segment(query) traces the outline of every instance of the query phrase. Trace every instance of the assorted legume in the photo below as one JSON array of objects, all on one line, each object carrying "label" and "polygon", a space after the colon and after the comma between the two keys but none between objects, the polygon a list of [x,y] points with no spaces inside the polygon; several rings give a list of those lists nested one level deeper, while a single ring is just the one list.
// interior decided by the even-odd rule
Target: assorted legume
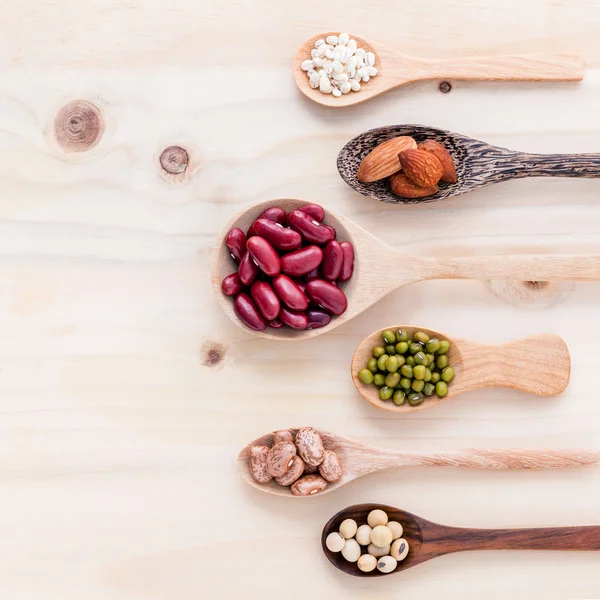
[{"label": "assorted legume", "polygon": [[234,298],[234,310],[239,319],[248,327],[260,331],[269,327],[277,329],[286,326],[293,329],[314,329],[326,326],[333,316],[339,316],[346,311],[348,302],[345,294],[338,284],[350,280],[354,267],[354,248],[350,242],[338,242],[336,229],[324,223],[325,210],[317,204],[310,204],[288,212],[279,207],[272,207],[264,211],[249,227],[247,234],[239,228],[231,229],[224,240],[238,270],[224,278],[221,285],[223,294]]},{"label": "assorted legume", "polygon": [[403,528],[401,524],[395,521],[388,521],[388,516],[383,510],[377,509],[370,512],[367,517],[367,523],[359,525],[354,519],[346,519],[340,524],[338,532],[331,532],[327,537],[325,543],[329,551],[336,553],[341,552],[343,557],[349,562],[356,562],[359,569],[363,572],[371,572],[376,568],[383,573],[389,573],[395,570],[399,562],[405,559],[409,552],[409,545],[406,539],[402,538]]},{"label": "assorted legume", "polygon": [[397,406],[407,405],[416,406],[435,394],[441,398],[448,394],[448,386],[455,376],[454,369],[450,366],[448,354],[451,345],[448,341],[430,337],[427,333],[420,331],[415,332],[412,339],[404,328],[396,331],[386,330],[381,333],[383,345],[373,346],[372,355],[364,368],[358,371],[357,376],[360,382],[366,385],[376,385],[379,389],[379,398],[384,401],[390,400]]}]

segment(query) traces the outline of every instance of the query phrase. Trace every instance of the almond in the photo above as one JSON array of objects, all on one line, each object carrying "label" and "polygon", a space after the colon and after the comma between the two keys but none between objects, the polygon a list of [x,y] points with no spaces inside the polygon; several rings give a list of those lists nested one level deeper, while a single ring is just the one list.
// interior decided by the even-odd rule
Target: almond
[{"label": "almond", "polygon": [[386,141],[377,146],[363,159],[357,173],[357,179],[361,182],[367,183],[377,181],[385,178],[397,172],[401,169],[398,154],[403,151],[417,148],[417,143],[413,138],[406,136],[399,136]]},{"label": "almond", "polygon": [[439,189],[437,185],[426,187],[419,187],[410,181],[404,173],[397,173],[390,177],[389,182],[391,190],[397,196],[405,198],[419,198],[435,194]]},{"label": "almond", "polygon": [[443,173],[443,169],[442,165],[435,155],[424,150],[415,149],[406,151],[399,154],[399,158],[402,169],[410,181],[419,187],[428,187],[435,186],[439,181]]},{"label": "almond", "polygon": [[418,149],[430,152],[439,160],[443,168],[443,173],[441,179],[441,181],[449,183],[456,183],[457,179],[456,171],[452,157],[448,150],[440,143],[433,140],[426,140],[418,145]]}]

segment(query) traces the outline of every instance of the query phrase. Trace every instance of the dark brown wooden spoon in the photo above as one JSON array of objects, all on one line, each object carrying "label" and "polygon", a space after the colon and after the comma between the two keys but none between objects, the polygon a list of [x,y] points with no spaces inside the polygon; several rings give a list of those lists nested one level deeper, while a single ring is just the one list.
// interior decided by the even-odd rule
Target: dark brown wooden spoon
[{"label": "dark brown wooden spoon", "polygon": [[[386,512],[390,520],[399,522],[404,530],[403,537],[409,543],[409,553],[391,574],[405,570],[437,557],[457,552],[477,550],[527,550],[592,551],[600,550],[600,526],[553,527],[518,529],[476,529],[446,526],[438,524],[391,506],[378,504],[361,504],[348,507],[334,515],[324,526],[321,538],[323,552],[335,567],[348,574],[361,577],[378,577],[387,575],[376,570],[366,573],[359,570],[357,564],[345,560],[341,553],[334,553],[327,549],[325,541],[329,533],[337,531],[342,521],[348,518],[354,519],[359,526],[366,523],[368,513],[377,508]],[[363,546],[363,554],[367,550]]]},{"label": "dark brown wooden spoon", "polygon": [[[436,128],[417,125],[395,125],[369,130],[352,139],[343,147],[338,156],[337,165],[340,175],[348,185],[363,195],[385,202],[394,203],[412,203],[429,202],[463,194],[488,185],[513,179],[529,177],[600,177],[600,154],[536,154],[520,152],[494,146],[464,135]],[[457,182],[453,184],[441,183],[436,194],[422,198],[412,199],[401,198],[393,194],[386,179],[370,183],[362,183],[357,180],[356,174],[363,158],[380,143],[397,136],[411,136],[419,143],[425,140],[434,140],[443,144],[452,155],[457,173]]]}]

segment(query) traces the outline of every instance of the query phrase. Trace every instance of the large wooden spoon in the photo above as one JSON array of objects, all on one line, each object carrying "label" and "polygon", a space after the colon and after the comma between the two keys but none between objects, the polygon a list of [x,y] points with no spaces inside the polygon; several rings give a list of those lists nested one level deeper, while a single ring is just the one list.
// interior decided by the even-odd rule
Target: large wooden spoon
[{"label": "large wooden spoon", "polygon": [[326,106],[342,107],[360,103],[401,85],[422,80],[443,79],[478,80],[534,81],[580,81],[583,76],[583,61],[581,55],[569,53],[523,54],[504,56],[449,58],[439,59],[423,59],[400,53],[352,34],[349,36],[357,41],[358,46],[374,53],[378,74],[367,83],[363,83],[360,92],[351,92],[337,98],[310,87],[307,75],[301,68],[302,62],[311,58],[311,52],[317,40],[332,35],[338,35],[339,32],[327,32],[316,35],[307,40],[299,49],[293,59],[293,75],[300,90],[313,101]]},{"label": "large wooden spoon", "polygon": [[[341,176],[348,185],[363,195],[385,202],[394,203],[420,203],[443,199],[469,192],[488,185],[519,178],[534,177],[600,177],[600,154],[536,154],[520,152],[494,146],[461,134],[432,127],[408,124],[382,127],[367,131],[352,139],[343,147],[338,156],[337,167]],[[425,140],[434,140],[444,145],[452,156],[457,174],[457,183],[440,183],[438,192],[430,196],[414,199],[402,198],[393,194],[386,179],[370,183],[361,183],[355,176],[364,157],[382,142],[397,136],[411,136],[419,143]]]},{"label": "large wooden spoon", "polygon": [[[361,342],[352,358],[351,371],[354,384],[361,395],[377,408],[393,412],[409,412],[419,409],[435,406],[464,392],[490,386],[510,387],[542,396],[553,396],[561,393],[568,385],[570,374],[570,355],[565,342],[558,336],[550,334],[541,334],[518,340],[499,346],[485,345],[450,337],[444,334],[423,328],[402,325],[385,328],[370,335]],[[382,331],[405,329],[411,337],[417,331],[423,331],[433,338],[448,340],[451,344],[448,357],[456,375],[448,387],[448,393],[443,399],[434,395],[426,398],[420,405],[412,406],[407,402],[398,407],[390,400],[384,401],[379,398],[379,387],[362,383],[357,376],[359,370],[365,368],[368,359],[372,357],[372,347],[382,345]]]},{"label": "large wooden spoon", "polygon": [[457,552],[477,550],[547,550],[570,551],[600,551],[600,526],[553,527],[518,529],[477,529],[446,526],[429,521],[421,517],[391,506],[378,504],[359,504],[347,508],[337,513],[324,526],[321,539],[323,552],[335,567],[348,574],[361,577],[376,577],[387,575],[377,570],[366,573],[359,570],[357,564],[346,561],[340,553],[334,553],[327,549],[325,541],[329,533],[337,531],[342,521],[348,518],[353,519],[360,525],[365,524],[370,511],[380,509],[386,512],[390,521],[398,521],[403,527],[403,537],[409,544],[408,554],[391,574],[400,572],[437,557]]},{"label": "large wooden spoon", "polygon": [[[330,492],[360,477],[382,470],[403,467],[425,466],[432,467],[465,467],[483,469],[542,469],[578,467],[595,463],[600,459],[600,452],[580,449],[551,450],[547,449],[470,449],[432,453],[401,452],[371,447],[357,441],[318,429],[325,448],[338,453],[343,471],[342,479],[335,483],[330,483],[326,489],[317,496]],[[238,469],[243,479],[255,488],[270,494],[295,498],[289,487],[283,487],[272,481],[267,484],[260,484],[252,478],[248,465],[248,453],[251,446],[261,445],[272,446],[273,434],[269,433],[256,439],[243,448],[238,457]],[[299,428],[293,428],[289,430],[295,435]]]},{"label": "large wooden spoon", "polygon": [[276,199],[253,205],[232,218],[219,235],[212,259],[211,275],[214,291],[222,308],[234,323],[251,333],[262,337],[283,340],[305,339],[328,332],[345,323],[397,288],[420,281],[439,278],[446,279],[464,279],[538,281],[581,281],[600,280],[600,255],[532,255],[470,256],[450,258],[438,257],[413,256],[397,251],[348,219],[327,210],[324,222],[336,228],[338,241],[351,241],[355,248],[355,265],[353,277],[340,286],[348,298],[348,308],[341,316],[332,318],[330,324],[323,328],[302,331],[286,328],[255,331],[245,326],[235,314],[232,299],[222,295],[221,286],[222,279],[237,269],[224,242],[227,232],[234,227],[241,227],[245,232],[257,217],[266,209],[273,206],[279,206],[289,211],[309,203],[301,200],[289,199]]}]

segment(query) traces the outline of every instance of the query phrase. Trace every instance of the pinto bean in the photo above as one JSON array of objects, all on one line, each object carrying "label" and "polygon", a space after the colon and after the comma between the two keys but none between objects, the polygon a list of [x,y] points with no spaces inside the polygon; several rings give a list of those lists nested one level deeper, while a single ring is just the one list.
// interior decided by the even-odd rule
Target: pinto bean
[{"label": "pinto bean", "polygon": [[308,496],[317,494],[325,490],[328,484],[323,478],[318,475],[310,474],[311,475],[306,475],[297,480],[291,487],[292,494],[299,496]]},{"label": "pinto bean", "polygon": [[271,481],[273,477],[267,472],[267,457],[270,450],[268,446],[262,445],[258,446],[251,446],[248,452],[248,461],[250,473],[255,480],[260,483],[267,483]]},{"label": "pinto bean", "polygon": [[335,315],[341,315],[346,311],[348,303],[345,294],[338,287],[327,281],[319,279],[315,279],[307,282],[306,290],[308,297],[318,305]]},{"label": "pinto bean", "polygon": [[265,239],[259,236],[253,236],[247,240],[247,249],[251,256],[258,266],[260,270],[270,277],[274,277],[280,273],[280,259],[272,245]]},{"label": "pinto bean", "polygon": [[273,433],[273,445],[277,444],[284,441],[289,442],[294,442],[294,437],[290,430],[280,430]]},{"label": "pinto bean", "polygon": [[243,292],[236,296],[234,303],[234,311],[243,323],[252,329],[259,331],[265,330],[267,325],[261,314],[249,295]]},{"label": "pinto bean", "polygon": [[292,463],[286,473],[280,477],[275,478],[275,480],[279,485],[284,486],[288,486],[293,484],[303,474],[304,468],[304,463],[299,456],[295,456],[292,460]]},{"label": "pinto bean", "polygon": [[313,427],[304,427],[297,432],[295,441],[300,457],[309,465],[315,466],[320,465],[324,458],[325,451],[323,445],[320,435]]},{"label": "pinto bean", "polygon": [[323,460],[319,467],[319,471],[322,477],[327,481],[331,483],[339,481],[342,475],[342,466],[339,457],[334,451],[326,450],[324,454]]},{"label": "pinto bean", "polygon": [[286,473],[293,463],[293,459],[297,453],[295,445],[290,442],[280,442],[272,447],[269,451],[266,464],[268,473],[275,477],[280,477]]}]

